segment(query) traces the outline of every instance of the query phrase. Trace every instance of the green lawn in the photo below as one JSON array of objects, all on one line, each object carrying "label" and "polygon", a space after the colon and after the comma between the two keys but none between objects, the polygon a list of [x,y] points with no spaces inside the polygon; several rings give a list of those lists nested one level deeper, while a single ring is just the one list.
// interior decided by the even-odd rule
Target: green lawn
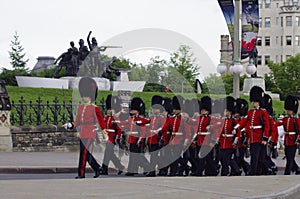
[{"label": "green lawn", "polygon": [[[7,86],[8,93],[12,102],[18,103],[22,95],[25,99],[25,103],[33,102],[31,103],[35,103],[39,96],[40,97],[44,105],[48,100],[51,105],[56,96],[60,104],[64,101],[69,102],[72,98],[73,90],[65,89],[60,89],[38,88],[26,88]],[[146,105],[146,108],[149,109],[151,103],[151,99],[153,95],[167,96],[171,98],[175,95],[172,93],[148,92],[134,92],[133,97],[137,96],[142,98]],[[283,101],[273,100],[273,107],[276,115],[284,113],[283,105]],[[97,104],[99,104],[101,99],[105,99],[108,94],[112,93],[112,91],[98,91]],[[198,95],[192,94],[181,94],[186,98],[194,98],[196,95],[199,100],[203,95],[196,94]],[[225,96],[214,95],[210,96],[214,99],[219,98]],[[249,101],[249,96],[240,96],[243,98]]]}]

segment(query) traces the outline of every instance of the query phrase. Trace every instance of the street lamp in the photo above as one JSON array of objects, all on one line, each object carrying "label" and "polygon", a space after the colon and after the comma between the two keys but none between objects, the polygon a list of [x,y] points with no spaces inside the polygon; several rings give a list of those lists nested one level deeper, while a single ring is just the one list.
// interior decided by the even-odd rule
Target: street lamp
[{"label": "street lamp", "polygon": [[159,73],[159,77],[160,76],[162,81],[161,82],[161,92],[163,92],[163,82],[165,75],[166,77],[166,72],[164,71],[160,71]]},{"label": "street lamp", "polygon": [[[227,72],[227,68],[224,62],[231,64],[230,68],[229,69],[230,73],[233,74],[233,97],[235,98],[239,98],[239,93],[240,75],[243,71],[243,66],[241,62],[240,41],[240,19],[241,15],[240,10],[240,0],[235,0],[234,15],[234,42],[233,57],[233,61],[229,61],[221,59],[220,63],[217,67],[217,72],[221,74],[223,74]],[[249,64],[246,69],[247,74],[253,74],[256,72],[256,68],[254,64],[253,63],[253,59],[251,58],[250,57]]]}]

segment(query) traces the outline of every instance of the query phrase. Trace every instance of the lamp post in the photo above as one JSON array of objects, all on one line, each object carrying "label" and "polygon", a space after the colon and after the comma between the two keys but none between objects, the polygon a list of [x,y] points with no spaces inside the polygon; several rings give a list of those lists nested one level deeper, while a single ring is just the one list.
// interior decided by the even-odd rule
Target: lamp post
[{"label": "lamp post", "polygon": [[160,76],[162,81],[161,82],[161,92],[165,91],[163,89],[164,85],[163,87],[163,82],[164,78],[166,75],[165,71],[160,71],[159,73],[159,77]]},{"label": "lamp post", "polygon": [[[233,55],[233,59],[232,61],[228,61],[221,59],[221,63],[218,65],[217,70],[218,73],[222,74],[226,73],[227,69],[226,64],[225,66],[224,62],[231,64],[229,70],[233,75],[233,97],[235,98],[239,98],[240,96],[240,85],[239,87],[240,81],[240,74],[241,74],[243,70],[243,66],[241,63],[240,41],[240,15],[241,17],[240,10],[240,0],[235,0],[234,15],[234,42]],[[246,69],[247,73],[252,75],[256,72],[256,68],[254,64],[253,63],[253,59],[251,58],[250,57],[249,64]]]}]

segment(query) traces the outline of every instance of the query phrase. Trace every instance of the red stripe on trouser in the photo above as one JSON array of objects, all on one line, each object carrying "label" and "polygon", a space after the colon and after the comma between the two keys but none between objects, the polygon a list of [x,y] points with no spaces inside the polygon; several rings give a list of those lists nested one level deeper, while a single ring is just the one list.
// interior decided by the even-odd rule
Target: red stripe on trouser
[{"label": "red stripe on trouser", "polygon": [[90,143],[91,139],[88,139],[86,145],[84,145],[84,150],[82,160],[82,164],[81,164],[82,166],[80,172],[82,177],[83,175],[84,177],[85,172],[86,162],[87,151],[88,151],[87,149]]}]

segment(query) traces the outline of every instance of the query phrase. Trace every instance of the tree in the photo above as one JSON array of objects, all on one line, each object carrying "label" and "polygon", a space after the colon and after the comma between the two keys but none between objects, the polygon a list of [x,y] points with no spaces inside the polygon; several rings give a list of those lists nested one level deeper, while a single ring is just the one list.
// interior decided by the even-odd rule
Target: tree
[{"label": "tree", "polygon": [[13,68],[13,69],[18,70],[23,70],[28,71],[28,68],[26,68],[26,65],[29,60],[30,59],[26,59],[25,61],[25,53],[23,53],[24,49],[21,44],[19,40],[19,36],[17,32],[15,32],[14,38],[11,42],[11,50],[9,53],[9,55],[11,60],[10,62]]},{"label": "tree", "polygon": [[271,82],[272,80],[274,84],[276,89],[278,89],[279,93],[280,93],[281,99],[285,99],[288,94],[296,94],[298,89],[300,85],[300,54],[295,55],[297,56],[293,56],[286,60],[286,62],[279,63],[275,63],[271,61],[267,63],[271,71],[270,76]]},{"label": "tree", "polygon": [[181,45],[177,51],[171,54],[170,59],[171,60],[167,62],[168,70],[168,75],[165,79],[165,81],[168,86],[171,90],[175,92],[179,92],[184,90],[186,92],[192,92],[191,89],[193,86],[199,73],[199,71],[200,67],[194,62],[196,62],[196,58],[194,58],[194,53],[190,52],[191,48],[190,47],[185,45]]},{"label": "tree", "polygon": [[[217,76],[216,74],[211,74],[211,75],[205,78],[205,85],[208,90],[205,90],[205,92],[208,92],[212,94],[221,94],[225,92],[228,96],[229,95],[233,93],[233,75],[229,74],[225,74],[221,76]],[[244,81],[247,76],[245,75],[244,75],[240,77],[240,90],[242,90]]]}]

